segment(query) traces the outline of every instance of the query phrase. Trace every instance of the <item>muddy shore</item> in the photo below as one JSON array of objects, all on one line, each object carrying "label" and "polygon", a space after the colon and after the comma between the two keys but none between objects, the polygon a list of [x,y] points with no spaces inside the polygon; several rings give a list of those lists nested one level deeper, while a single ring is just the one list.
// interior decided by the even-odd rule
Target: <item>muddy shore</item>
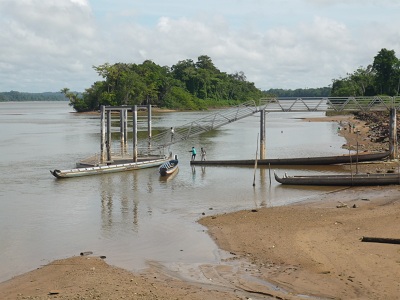
[{"label": "muddy shore", "polygon": [[[201,265],[202,277],[182,278],[180,274],[169,271],[156,263],[151,263],[146,271],[139,274],[111,266],[95,255],[83,255],[56,261],[0,284],[1,299],[307,299],[397,299],[400,292],[400,250],[399,245],[361,242],[361,237],[368,236],[391,238],[399,238],[400,227],[399,186],[367,187],[347,188],[308,199],[298,204],[282,207],[265,208],[206,217],[200,220],[219,247],[231,253],[231,258],[217,266]],[[383,140],[378,142],[371,121],[358,120],[350,116],[303,120],[305,121],[332,121],[338,123],[338,132],[345,137],[347,142],[343,147],[353,149],[356,144],[363,151],[384,151],[388,147]],[[377,164],[360,164],[359,172],[387,172],[398,167],[397,162],[388,161]]]}]

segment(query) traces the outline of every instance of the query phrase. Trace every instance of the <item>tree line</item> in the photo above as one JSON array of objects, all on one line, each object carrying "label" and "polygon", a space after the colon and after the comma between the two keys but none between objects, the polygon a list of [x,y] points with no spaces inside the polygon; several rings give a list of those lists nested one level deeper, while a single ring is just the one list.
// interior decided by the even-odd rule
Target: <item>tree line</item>
[{"label": "tree line", "polygon": [[323,87],[319,88],[310,88],[300,89],[302,88],[294,89],[270,89],[266,91],[264,91],[264,95],[267,97],[329,97],[331,93],[331,88],[329,87]]},{"label": "tree line", "polygon": [[14,91],[9,91],[11,92],[0,92],[0,102],[19,101],[64,101],[66,100],[64,95],[60,92],[54,92],[34,93],[30,93]]},{"label": "tree line", "polygon": [[85,111],[98,110],[101,105],[117,106],[122,105],[140,105],[149,104],[164,108],[199,110],[214,107],[233,105],[250,100],[257,100],[263,96],[263,92],[255,87],[254,83],[247,81],[245,74],[241,72],[230,74],[221,71],[215,66],[210,57],[203,55],[195,62],[190,59],[180,61],[171,67],[160,66],[149,60],[145,60],[142,64],[124,63],[117,63],[112,65],[107,63],[92,68],[104,79],[95,83],[81,94],[73,93],[67,88],[60,90],[70,101],[76,111]]},{"label": "tree line", "polygon": [[348,73],[346,77],[333,80],[331,96],[373,96],[377,95],[398,96],[400,88],[400,61],[396,56],[394,50],[389,50],[382,48],[374,58],[373,63],[365,67],[361,66],[352,73]]},{"label": "tree line", "polygon": [[94,82],[92,86],[81,93],[71,91],[67,88],[62,89],[59,93],[22,93],[14,91],[0,93],[0,101],[44,101],[69,99],[71,105],[77,111],[87,111],[98,110],[101,105],[136,105],[151,104],[164,108],[197,110],[238,104],[250,100],[257,100],[263,97],[325,97],[372,96],[379,95],[398,96],[400,91],[400,60],[396,57],[395,51],[383,48],[378,53],[371,64],[366,67],[361,66],[352,73],[347,73],[346,77],[332,80],[332,86],[317,88],[295,89],[271,89],[263,91],[255,87],[254,83],[248,82],[244,72],[228,74],[219,70],[208,56],[204,55],[200,56],[196,62],[190,59],[180,61],[171,67],[165,66],[160,66],[149,60],[145,60],[142,64],[118,63],[111,65],[107,63],[92,67],[104,80]]}]

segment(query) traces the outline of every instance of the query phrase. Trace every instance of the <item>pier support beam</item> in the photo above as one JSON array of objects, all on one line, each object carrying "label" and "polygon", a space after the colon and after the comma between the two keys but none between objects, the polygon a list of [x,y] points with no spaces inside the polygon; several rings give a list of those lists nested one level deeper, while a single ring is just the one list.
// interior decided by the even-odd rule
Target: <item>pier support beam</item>
[{"label": "pier support beam", "polygon": [[151,146],[152,130],[152,117],[151,104],[148,104],[148,109],[147,107],[148,115],[148,149],[149,151],[151,150]]},{"label": "pier support beam", "polygon": [[106,145],[107,153],[107,163],[111,162],[112,159],[111,154],[112,137],[111,132],[111,111],[109,110],[107,110],[107,129],[106,127],[107,137]]},{"label": "pier support beam", "polygon": [[105,106],[103,105],[102,104],[100,108],[101,114],[101,134],[100,153],[100,163],[102,164],[105,162],[106,158],[106,143],[105,124]]},{"label": "pier support beam", "polygon": [[397,128],[396,109],[391,107],[390,111],[390,115],[389,132],[389,144],[390,158],[392,159],[396,159],[398,150],[397,147]]},{"label": "pier support beam", "polygon": [[266,137],[265,130],[266,132],[265,117],[265,109],[264,109],[260,111],[260,159],[266,159]]},{"label": "pier support beam", "polygon": [[136,162],[138,161],[138,152],[137,145],[138,147],[137,140],[137,107],[138,106],[134,105],[132,110],[133,120],[133,161]]},{"label": "pier support beam", "polygon": [[127,143],[127,109],[122,109],[120,112],[120,145],[121,149],[120,149],[122,157],[127,151],[126,147]]},{"label": "pier support beam", "polygon": [[128,109],[124,110],[124,116],[125,114],[124,121],[124,145],[125,153],[129,152],[128,151]]}]

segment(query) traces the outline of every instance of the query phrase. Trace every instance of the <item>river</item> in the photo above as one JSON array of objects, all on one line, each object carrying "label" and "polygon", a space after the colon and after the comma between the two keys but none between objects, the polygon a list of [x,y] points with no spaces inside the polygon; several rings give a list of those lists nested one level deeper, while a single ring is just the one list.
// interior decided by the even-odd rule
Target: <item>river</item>
[{"label": "river", "polygon": [[[203,227],[195,222],[204,215],[290,204],[330,190],[329,188],[290,188],[281,186],[268,176],[275,171],[259,167],[255,172],[253,167],[190,167],[190,150],[193,145],[198,149],[205,146],[208,159],[253,159],[256,153],[259,128],[259,115],[246,118],[174,145],[169,149],[179,157],[179,174],[168,180],[161,180],[157,168],[147,169],[128,172],[59,180],[52,176],[48,170],[72,168],[76,162],[99,151],[100,145],[100,120],[98,115],[75,114],[67,102],[0,102],[0,274],[0,282],[17,275],[32,270],[53,260],[77,255],[84,251],[93,251],[94,255],[106,255],[108,263],[134,271],[145,269],[147,261],[156,261],[171,268],[178,264],[188,266],[192,264],[217,263],[227,254],[218,249]],[[304,122],[301,118],[322,116],[322,113],[271,113],[266,116],[267,157],[274,158],[346,154],[346,150],[340,149],[345,140],[337,134],[337,124],[326,122]],[[153,113],[152,124],[155,130],[168,130],[171,126],[178,127],[211,113],[212,112],[189,112]],[[276,168],[279,174],[286,172],[291,174],[323,172],[328,173],[340,171],[335,167],[295,168]],[[146,121],[138,123],[145,127]],[[254,173],[256,179],[253,188]]]}]

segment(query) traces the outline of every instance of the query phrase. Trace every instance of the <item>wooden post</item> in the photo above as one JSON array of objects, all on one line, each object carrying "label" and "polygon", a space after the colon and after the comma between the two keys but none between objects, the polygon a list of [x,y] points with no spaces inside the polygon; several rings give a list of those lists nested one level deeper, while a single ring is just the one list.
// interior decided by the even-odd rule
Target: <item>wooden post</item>
[{"label": "wooden post", "polygon": [[368,242],[383,243],[396,244],[400,244],[400,239],[394,238],[389,238],[371,237],[367,237],[363,236],[361,240],[363,242]]},{"label": "wooden post", "polygon": [[101,134],[100,153],[100,163],[103,164],[105,160],[106,157],[105,152],[106,147],[105,130],[105,109],[104,105],[101,105],[100,109],[101,113]]},{"label": "wooden post", "polygon": [[132,110],[133,120],[133,161],[136,162],[138,161],[137,138],[137,107],[138,106],[134,105]]},{"label": "wooden post", "polygon": [[397,133],[396,110],[395,108],[391,108],[390,111],[390,115],[389,134],[389,144],[390,158],[392,159],[396,159],[397,157]]},{"label": "wooden post", "polygon": [[107,140],[106,144],[107,150],[107,161],[108,163],[112,160],[111,155],[112,135],[111,137],[111,110],[107,110]]},{"label": "wooden post", "polygon": [[125,123],[125,109],[121,109],[120,112],[120,151],[122,156],[123,156],[125,147],[124,148],[125,142],[125,127],[124,129]]},{"label": "wooden post", "polygon": [[127,147],[128,145],[128,109],[125,109],[124,112],[124,143],[124,152],[127,153],[128,151]]},{"label": "wooden post", "polygon": [[151,144],[152,132],[152,116],[151,105],[149,102],[148,107],[148,138],[148,149],[150,152],[151,148]]},{"label": "wooden post", "polygon": [[262,109],[260,112],[260,159],[265,159],[266,157],[266,143],[265,124],[265,109]]},{"label": "wooden post", "polygon": [[356,174],[358,174],[358,164],[359,148],[359,141],[358,143],[359,133],[361,131],[357,130],[356,133],[357,134],[356,139]]},{"label": "wooden post", "polygon": [[258,152],[257,154],[258,150],[258,135],[257,138],[257,145],[256,149],[255,162],[254,169],[253,184],[253,188],[255,185],[256,170],[257,168],[257,162]]}]

